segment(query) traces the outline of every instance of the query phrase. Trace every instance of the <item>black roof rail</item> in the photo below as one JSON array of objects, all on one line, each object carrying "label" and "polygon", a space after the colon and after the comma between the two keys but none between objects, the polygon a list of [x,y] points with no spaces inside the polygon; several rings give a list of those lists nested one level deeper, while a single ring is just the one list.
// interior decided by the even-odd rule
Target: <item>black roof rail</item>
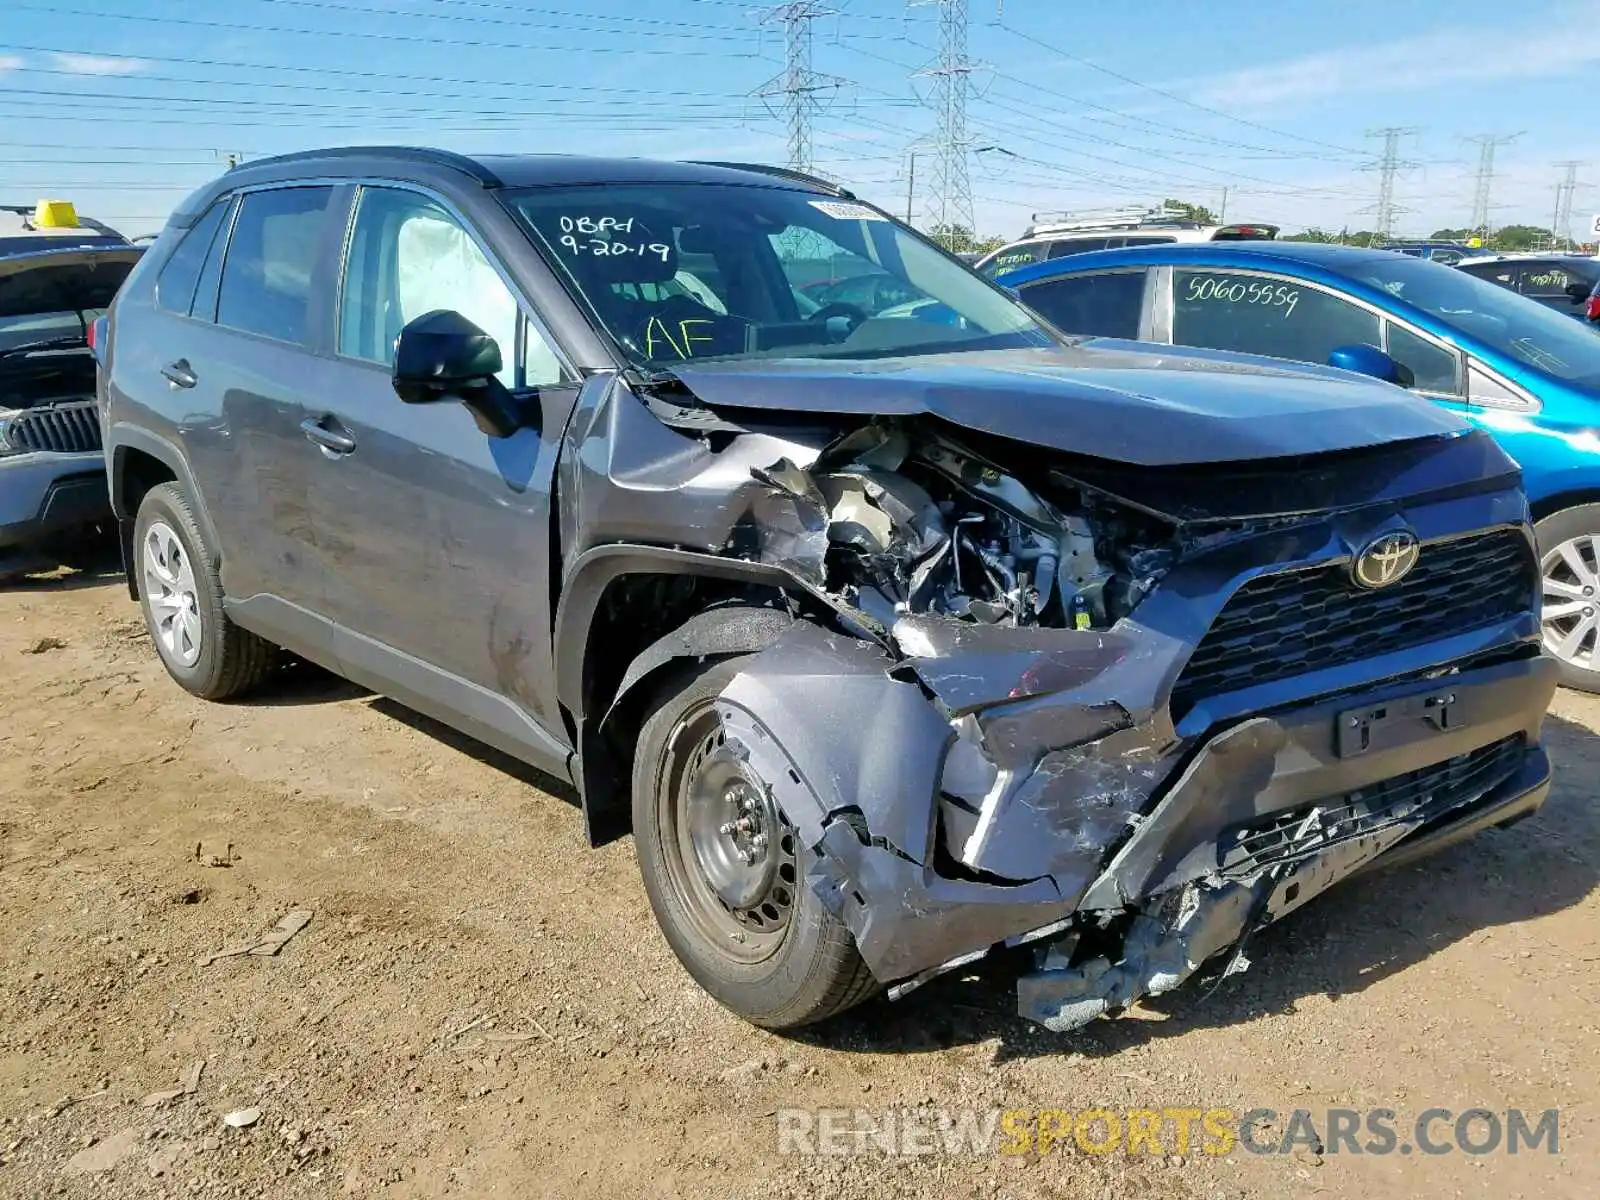
[{"label": "black roof rail", "polygon": [[797,170],[765,164],[704,160],[690,160],[699,165],[736,170],[767,175],[812,185],[836,195],[853,200],[857,198],[852,192],[830,181]]},{"label": "black roof rail", "polygon": [[455,170],[468,175],[485,188],[503,187],[503,181],[479,161],[451,151],[421,147],[393,146],[347,146],[318,150],[302,151],[247,160],[239,163],[234,169],[241,170],[254,167],[332,158],[389,158],[429,164]]}]

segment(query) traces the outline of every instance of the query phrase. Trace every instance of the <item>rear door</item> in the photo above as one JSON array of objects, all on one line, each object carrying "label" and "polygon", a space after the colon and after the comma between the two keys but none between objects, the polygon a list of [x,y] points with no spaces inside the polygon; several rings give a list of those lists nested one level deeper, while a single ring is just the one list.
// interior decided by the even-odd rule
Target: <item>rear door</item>
[{"label": "rear door", "polygon": [[[404,185],[361,187],[351,196],[342,281],[333,322],[334,352],[309,421],[332,439],[299,445],[311,472],[310,493],[328,578],[328,611],[334,622],[343,673],[523,757],[558,754],[561,724],[544,681],[552,676],[551,494],[559,440],[576,396],[576,374],[463,217],[436,197]],[[458,311],[498,341],[504,358],[501,382],[539,406],[541,422],[504,439],[487,436],[459,403],[403,404],[390,382],[395,338],[408,321],[439,308]]]},{"label": "rear door", "polygon": [[272,186],[221,199],[188,230],[157,273],[152,293],[119,304],[112,378],[108,383],[116,412],[126,411],[132,425],[175,447],[189,468],[203,515],[214,531],[229,608],[242,623],[313,658],[328,656],[315,618],[323,594],[307,506],[303,437],[298,428],[306,386],[314,374],[314,279],[322,263],[330,187]]},{"label": "rear door", "polygon": [[198,281],[191,320],[204,331],[186,365],[201,387],[214,383],[220,403],[214,426],[192,440],[202,449],[190,457],[215,494],[213,517],[223,544],[225,585],[229,596],[244,607],[243,620],[287,625],[292,645],[313,637],[320,645],[325,635],[315,618],[325,602],[308,503],[305,445],[301,427],[325,342],[319,332],[326,306],[332,187],[284,186],[248,191],[238,196],[224,247],[220,238]]},{"label": "rear door", "polygon": [[1018,289],[1019,299],[1064,332],[1088,336],[1134,339],[1150,335],[1144,321],[1148,271],[1144,269],[1121,269],[1053,277],[1022,284]]}]

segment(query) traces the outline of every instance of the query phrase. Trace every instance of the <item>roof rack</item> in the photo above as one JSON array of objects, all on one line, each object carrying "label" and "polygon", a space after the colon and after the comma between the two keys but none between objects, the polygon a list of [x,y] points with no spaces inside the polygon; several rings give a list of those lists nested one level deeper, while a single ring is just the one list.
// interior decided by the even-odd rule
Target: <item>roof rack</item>
[{"label": "roof rack", "polygon": [[332,158],[390,158],[425,163],[458,171],[470,176],[485,188],[503,187],[503,181],[479,161],[451,151],[423,147],[381,146],[353,146],[294,152],[249,160],[239,163],[234,169],[241,170],[254,167]]},{"label": "roof rack", "polygon": [[837,184],[819,177],[792,169],[765,164],[706,160],[689,160],[697,165],[751,172],[813,185],[830,193],[850,199],[857,199],[853,193]]},{"label": "roof rack", "polygon": [[1123,206],[1108,209],[1034,213],[1025,236],[1046,232],[1096,231],[1105,229],[1158,228],[1201,228],[1200,224],[1182,211],[1163,207]]}]

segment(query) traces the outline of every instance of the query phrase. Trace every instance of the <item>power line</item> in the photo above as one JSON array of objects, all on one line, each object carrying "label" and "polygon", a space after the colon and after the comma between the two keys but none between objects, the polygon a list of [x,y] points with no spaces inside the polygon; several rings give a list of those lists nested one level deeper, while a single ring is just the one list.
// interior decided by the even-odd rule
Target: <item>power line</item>
[{"label": "power line", "polygon": [[834,14],[838,10],[822,8],[820,0],[791,0],[771,10],[764,20],[783,26],[786,60],[784,71],[763,86],[757,95],[765,99],[781,98],[788,139],[788,164],[791,169],[808,173],[812,172],[812,119],[820,106],[818,98],[821,93],[837,91],[844,81],[817,73],[812,66],[813,24],[818,18]]},{"label": "power line", "polygon": [[937,59],[919,72],[932,80],[931,105],[935,113],[933,196],[936,229],[952,240],[958,227],[972,234],[975,220],[968,159],[971,145],[967,127],[967,108],[975,65],[967,53],[968,23],[967,0],[912,0],[913,4],[934,3],[939,11],[939,46]]},{"label": "power line", "polygon": [[1472,211],[1469,227],[1487,242],[1490,234],[1491,193],[1494,176],[1494,164],[1496,149],[1520,136],[1521,132],[1501,135],[1483,134],[1467,139],[1480,145],[1479,164],[1475,181]]},{"label": "power line", "polygon": [[1394,218],[1400,210],[1395,199],[1395,182],[1400,172],[1417,166],[1414,162],[1401,160],[1399,153],[1401,139],[1419,132],[1415,127],[1390,127],[1367,132],[1369,138],[1381,137],[1385,140],[1382,158],[1373,166],[1364,169],[1376,169],[1379,174],[1379,189],[1377,203],[1371,208],[1362,211],[1375,213],[1374,233],[1385,240],[1393,235]]},{"label": "power line", "polygon": [[[28,11],[95,20],[120,20],[257,34],[274,33],[319,38],[349,38],[440,46],[532,52],[639,54],[638,47],[602,46],[562,46],[538,43],[448,38],[433,35],[380,32],[372,30],[340,30],[240,23],[148,14],[78,10],[12,0],[8,0],[7,11]],[[670,36],[692,40],[721,42],[724,48],[719,50],[697,50],[672,47],[671,56],[730,57],[763,58],[758,52],[742,53],[726,49],[727,34],[675,34]]]},{"label": "power line", "polygon": [[1354,149],[1291,133],[1220,110],[1159,87],[1151,85],[1056,47],[1031,34],[1019,30],[998,19],[993,23],[1003,31],[1077,64],[1179,104],[1248,127],[1282,138],[1334,150],[1346,156],[1360,154]]},{"label": "power line", "polygon": [[[1060,132],[1052,140],[1037,135],[1028,140],[1058,149],[1067,149],[1076,156],[1129,170],[1142,171],[1167,181],[1211,188],[1217,186],[1217,181],[1178,176],[1084,150],[1077,146],[1065,146],[1061,138],[1091,142],[1123,150],[1147,160],[1168,161],[1190,170],[1205,171],[1231,181],[1247,181],[1265,186],[1254,190],[1268,195],[1268,189],[1284,194],[1348,197],[1353,193],[1339,189],[1298,187],[1275,180],[1174,157],[1172,153],[1093,134],[1039,114],[1037,106],[1023,107],[1002,101],[1011,98],[988,95],[973,97],[975,103],[992,106],[1012,115]],[[916,70],[909,65],[872,51],[844,45],[849,52],[907,70]],[[1027,136],[1018,133],[1013,122],[1007,125],[1004,137],[1010,139]],[[1016,79],[987,65],[984,69],[999,79]],[[1075,98],[1047,89],[1038,89],[1045,93],[1071,99]]]},{"label": "power line", "polygon": [[1577,171],[1584,163],[1580,160],[1569,160],[1553,164],[1565,172],[1557,187],[1554,214],[1551,228],[1553,237],[1558,244],[1571,245],[1571,211],[1576,190],[1578,186]]}]

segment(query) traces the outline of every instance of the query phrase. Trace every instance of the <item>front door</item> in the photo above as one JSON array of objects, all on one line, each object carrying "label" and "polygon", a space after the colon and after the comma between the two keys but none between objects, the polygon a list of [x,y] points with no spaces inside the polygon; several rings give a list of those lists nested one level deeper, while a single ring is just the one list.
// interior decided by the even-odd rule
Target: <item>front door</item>
[{"label": "front door", "polygon": [[1335,349],[1360,343],[1385,350],[1403,369],[1413,391],[1447,407],[1465,411],[1464,355],[1454,347],[1399,320],[1383,316],[1356,299],[1294,277],[1264,273],[1175,269],[1173,273],[1173,343],[1324,364]]},{"label": "front door", "polygon": [[[324,377],[320,406],[311,418],[322,433],[309,490],[327,577],[327,601],[344,673],[504,749],[539,761],[560,753],[563,737],[552,694],[551,494],[559,438],[576,396],[575,380],[473,236],[453,214],[425,194],[397,187],[367,186],[355,196],[336,322],[335,353]],[[439,309],[455,310],[495,337],[503,352],[503,384],[535,400],[543,419],[503,440],[480,433],[468,412],[456,402],[404,405],[390,384],[395,336],[414,317]]]}]

